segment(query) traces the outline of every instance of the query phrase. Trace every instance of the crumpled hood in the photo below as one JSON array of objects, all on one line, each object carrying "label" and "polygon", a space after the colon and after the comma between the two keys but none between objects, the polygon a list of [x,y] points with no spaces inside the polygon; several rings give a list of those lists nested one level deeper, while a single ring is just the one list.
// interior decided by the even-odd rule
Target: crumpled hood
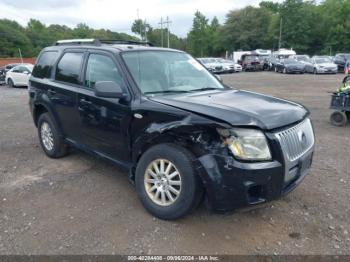
[{"label": "crumpled hood", "polygon": [[203,115],[220,120],[235,126],[256,126],[264,130],[268,130],[288,125],[301,120],[309,113],[302,105],[269,96],[242,90],[230,90],[228,91],[213,91],[182,95],[157,96],[149,99],[154,101],[179,108],[184,110]]}]

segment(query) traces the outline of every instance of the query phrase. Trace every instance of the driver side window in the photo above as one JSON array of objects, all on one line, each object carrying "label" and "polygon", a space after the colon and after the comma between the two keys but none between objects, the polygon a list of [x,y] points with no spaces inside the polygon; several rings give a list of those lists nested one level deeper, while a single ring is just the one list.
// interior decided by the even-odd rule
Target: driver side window
[{"label": "driver side window", "polygon": [[122,83],[122,77],[116,65],[113,60],[109,57],[104,55],[96,54],[90,54],[87,65],[86,70],[85,77],[85,81],[84,85],[89,88],[94,89],[96,82],[101,81],[111,81],[117,83],[120,87]]}]

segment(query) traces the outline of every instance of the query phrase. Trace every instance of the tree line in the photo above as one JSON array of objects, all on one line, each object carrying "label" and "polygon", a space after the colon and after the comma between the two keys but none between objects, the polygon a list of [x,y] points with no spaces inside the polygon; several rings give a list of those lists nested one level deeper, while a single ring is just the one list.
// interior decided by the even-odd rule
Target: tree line
[{"label": "tree line", "polygon": [[0,19],[0,57],[18,57],[20,48],[23,57],[36,57],[42,48],[49,46],[58,40],[66,39],[81,38],[115,39],[126,40],[138,40],[136,37],[123,33],[114,32],[110,30],[100,29],[93,29],[83,23],[78,24],[74,29],[70,28],[64,25],[53,24],[53,25],[46,26],[38,20],[31,19],[25,27],[22,26],[15,21],[11,21],[7,19]]},{"label": "tree line", "polygon": [[[279,47],[279,41],[282,48],[293,48],[297,53],[313,55],[316,54],[333,54],[339,52],[350,52],[350,0],[325,0],[320,3],[314,1],[292,0],[286,0],[281,3],[277,3],[269,1],[261,1],[258,7],[249,6],[242,9],[229,11],[224,22],[221,26],[215,16],[210,22],[201,12],[196,12],[193,21],[193,26],[187,37],[187,43],[188,51],[195,56],[215,56],[222,55],[227,51],[264,49],[277,50]],[[279,38],[281,29],[281,40]]]},{"label": "tree line", "polygon": [[[239,50],[269,49],[276,50],[280,46],[286,48],[293,48],[297,53],[316,54],[331,54],[350,51],[350,0],[325,0],[319,3],[315,1],[291,0],[286,0],[280,3],[268,1],[261,1],[258,7],[248,6],[241,9],[235,9],[228,12],[224,23],[220,24],[216,16],[210,20],[198,10],[194,15],[192,27],[186,37],[181,38],[169,31],[170,47],[186,51],[197,57],[210,56],[221,56],[228,52]],[[56,24],[47,26],[35,19],[31,19],[25,27],[16,22],[5,19],[0,19],[0,57],[17,57],[20,49],[24,57],[36,56],[43,47],[51,45],[58,39],[84,38],[115,39],[128,40],[147,40],[158,46],[167,46],[168,36],[167,29],[154,28],[143,20],[135,20],[131,29],[138,37],[103,29],[93,29],[82,23],[73,28]]]}]

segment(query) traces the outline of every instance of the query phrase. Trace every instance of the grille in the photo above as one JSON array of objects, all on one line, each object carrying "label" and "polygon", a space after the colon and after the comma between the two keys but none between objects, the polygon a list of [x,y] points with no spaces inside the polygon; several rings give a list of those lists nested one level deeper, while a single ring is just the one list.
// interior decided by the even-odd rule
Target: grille
[{"label": "grille", "polygon": [[296,160],[306,153],[310,149],[311,149],[314,144],[314,135],[313,130],[310,119],[307,119],[293,127],[287,129],[279,132],[275,134],[280,142],[283,149],[289,161],[292,162]]}]

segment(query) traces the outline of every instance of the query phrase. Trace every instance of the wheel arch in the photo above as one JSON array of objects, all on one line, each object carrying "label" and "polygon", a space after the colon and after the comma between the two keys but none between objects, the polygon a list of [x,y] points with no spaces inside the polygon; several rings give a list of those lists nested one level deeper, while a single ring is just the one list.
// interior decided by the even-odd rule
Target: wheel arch
[{"label": "wheel arch", "polygon": [[48,113],[53,121],[57,124],[56,125],[60,132],[61,135],[62,133],[63,135],[62,130],[58,117],[54,114],[53,110],[49,106],[44,103],[35,103],[33,109],[33,118],[35,126],[38,127],[38,122],[40,115],[42,115],[44,113]]},{"label": "wheel arch", "polygon": [[192,154],[194,163],[202,184],[205,184],[205,174],[201,171],[204,170],[201,163],[199,160],[202,156],[210,154],[225,154],[225,147],[221,146],[223,142],[220,136],[216,130],[219,126],[220,128],[227,127],[224,123],[212,122],[200,125],[182,125],[182,121],[180,121],[178,126],[174,126],[171,122],[171,128],[164,131],[161,131],[166,124],[154,128],[153,132],[145,132],[135,140],[131,147],[133,167],[130,171],[129,177],[132,182],[134,179],[135,170],[139,160],[146,151],[153,146],[164,143],[171,144],[185,149]]}]

